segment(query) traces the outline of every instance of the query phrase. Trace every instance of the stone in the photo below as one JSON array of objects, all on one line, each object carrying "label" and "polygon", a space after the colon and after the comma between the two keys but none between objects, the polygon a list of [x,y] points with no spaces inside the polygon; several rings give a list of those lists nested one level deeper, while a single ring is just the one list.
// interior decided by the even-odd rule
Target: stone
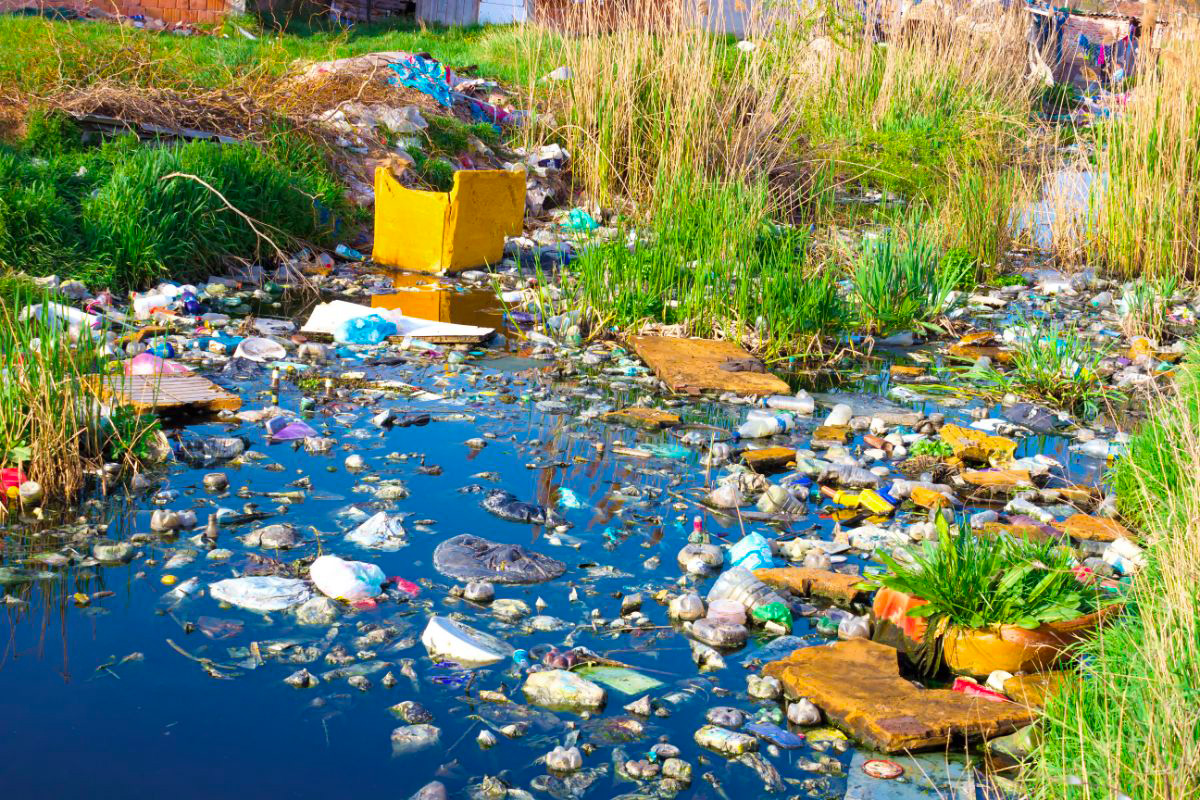
[{"label": "stone", "polygon": [[805,698],[799,698],[788,704],[786,715],[789,722],[796,725],[805,726],[818,725],[821,721],[821,713],[817,706]]},{"label": "stone", "polygon": [[310,688],[316,685],[320,682],[318,678],[306,669],[301,668],[284,679],[285,683],[295,688]]},{"label": "stone", "polygon": [[405,755],[428,749],[437,746],[440,741],[440,729],[435,726],[426,724],[418,724],[399,727],[393,730],[391,737],[393,755]]},{"label": "stone", "polygon": [[641,593],[634,593],[623,596],[621,604],[621,616],[625,616],[640,610],[643,604],[644,600]]},{"label": "stone", "polygon": [[623,706],[624,710],[632,714],[648,717],[652,712],[651,702],[648,695],[642,697],[637,700]]},{"label": "stone", "polygon": [[676,757],[664,759],[662,766],[662,771],[664,776],[678,781],[683,784],[690,784],[692,775],[692,766],[688,762]]},{"label": "stone", "polygon": [[410,725],[425,724],[433,721],[433,714],[417,701],[407,700],[391,706],[389,710],[401,720]]},{"label": "stone", "polygon": [[733,731],[712,725],[706,725],[696,731],[694,738],[697,744],[701,746],[719,753],[728,757],[734,757],[757,750],[758,740],[754,736]]},{"label": "stone", "polygon": [[897,650],[866,639],[854,639],[827,645],[800,648],[784,659],[767,664],[762,671],[781,680],[788,698],[807,698],[822,710],[831,723],[836,724],[877,749],[887,753],[946,747],[954,740],[1002,735],[1034,721],[1034,713],[1020,705],[995,703],[946,689],[919,689],[900,675]]},{"label": "stone", "polygon": [[732,729],[740,728],[744,723],[747,715],[739,709],[727,706],[718,706],[709,709],[706,713],[705,718],[708,723],[720,727]]},{"label": "stone", "polygon": [[410,796],[409,800],[447,800],[448,795],[445,785],[439,781],[432,781],[424,786],[415,793]]},{"label": "stone", "polygon": [[1004,681],[1003,690],[1014,702],[1038,711],[1044,709],[1051,695],[1060,689],[1065,683],[1073,678],[1071,673],[1060,671],[1049,671],[1011,677]]},{"label": "stone", "polygon": [[805,566],[801,567],[767,568],[754,570],[755,577],[773,588],[786,589],[805,596],[813,595],[830,599],[847,604],[859,597],[863,593],[857,586],[862,583],[862,578],[858,576]]},{"label": "stone", "polygon": [[720,569],[724,562],[724,552],[717,544],[689,543],[680,550],[677,556],[677,561],[680,567],[691,574],[702,575],[714,570]]},{"label": "stone", "polygon": [[598,710],[604,707],[607,693],[603,687],[569,671],[560,669],[555,669],[532,673],[527,678],[522,688],[528,703],[554,710],[579,711],[584,710]]},{"label": "stone", "polygon": [[825,425],[817,428],[813,431],[810,447],[814,448],[829,448],[835,446],[845,445],[850,439],[852,431],[848,425]]},{"label": "stone", "polygon": [[290,549],[299,544],[300,540],[294,527],[289,524],[284,523],[270,525],[245,535],[241,540],[246,546],[267,549]]},{"label": "stone", "polygon": [[470,601],[478,603],[491,603],[495,596],[495,590],[493,584],[487,581],[470,581],[464,589],[464,598]]},{"label": "stone", "polygon": [[1030,488],[1034,486],[1029,471],[1016,469],[995,469],[993,470],[964,470],[961,474],[962,479],[971,486],[995,489],[1007,489]]},{"label": "stone", "polygon": [[748,693],[752,698],[772,700],[780,696],[782,692],[782,686],[779,680],[773,677],[762,677],[754,675],[747,675]]},{"label": "stone", "polygon": [[1125,538],[1136,543],[1138,537],[1118,522],[1114,520],[1082,514],[1075,514],[1065,520],[1062,524],[1062,529],[1065,534],[1075,539],[1103,542],[1112,542],[1119,538]]},{"label": "stone", "polygon": [[577,747],[564,748],[559,745],[546,755],[545,762],[548,769],[558,772],[573,772],[582,768],[582,754]]},{"label": "stone", "polygon": [[608,412],[599,416],[602,421],[624,424],[649,430],[658,430],[678,425],[681,419],[678,415],[662,410],[635,406]]},{"label": "stone", "polygon": [[518,599],[507,598],[503,598],[495,601],[491,606],[493,614],[504,621],[511,622],[515,622],[528,616],[532,612],[527,603]]},{"label": "stone", "polygon": [[668,613],[671,618],[685,621],[701,619],[705,614],[705,607],[702,599],[695,593],[688,593],[673,597],[668,606]]}]

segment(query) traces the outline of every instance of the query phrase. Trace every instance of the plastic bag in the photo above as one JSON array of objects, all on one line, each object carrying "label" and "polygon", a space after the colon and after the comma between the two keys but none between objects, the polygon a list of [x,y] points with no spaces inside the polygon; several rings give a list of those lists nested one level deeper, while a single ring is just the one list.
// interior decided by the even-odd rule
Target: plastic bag
[{"label": "plastic bag", "polygon": [[286,357],[286,351],[284,347],[275,341],[261,337],[248,337],[239,343],[234,354],[235,358],[243,358],[260,363],[279,360]]},{"label": "plastic bag", "polygon": [[773,621],[783,626],[789,631],[792,629],[793,619],[790,609],[783,602],[773,602],[760,606],[752,610],[751,614],[753,618],[761,622]]},{"label": "plastic bag", "polygon": [[130,376],[137,375],[175,375],[190,374],[191,370],[179,363],[167,360],[151,353],[144,352],[139,354],[125,363],[125,374]]},{"label": "plastic bag", "polygon": [[395,335],[399,332],[396,324],[377,314],[372,314],[366,316],[349,319],[338,324],[335,333],[335,340],[342,343],[376,345],[382,342],[389,336]]},{"label": "plastic bag", "polygon": [[274,417],[266,421],[266,428],[270,437],[277,441],[290,441],[304,439],[316,436],[317,432],[313,428],[302,421],[290,419],[283,417]]},{"label": "plastic bag", "polygon": [[378,595],[386,578],[382,570],[377,565],[354,561],[347,561],[335,556],[321,556],[314,561],[310,568],[310,578],[320,592],[332,598],[349,601],[367,600]]}]

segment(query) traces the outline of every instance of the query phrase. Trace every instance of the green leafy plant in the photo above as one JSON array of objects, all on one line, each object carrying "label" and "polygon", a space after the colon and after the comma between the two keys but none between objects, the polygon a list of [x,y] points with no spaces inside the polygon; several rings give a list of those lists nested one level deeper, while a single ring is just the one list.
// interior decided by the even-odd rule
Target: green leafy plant
[{"label": "green leafy plant", "polygon": [[879,556],[889,571],[876,579],[876,584],[928,601],[908,611],[908,616],[926,618],[927,641],[941,636],[950,625],[971,630],[1009,624],[1031,629],[1047,623],[1070,620],[1097,609],[1101,602],[1098,592],[1078,581],[1073,570],[1074,560],[1071,551],[1053,542],[1038,542],[1005,534],[993,536],[976,536],[965,519],[959,522],[954,532],[941,514],[937,516],[937,538],[916,548]]},{"label": "green leafy plant", "polygon": [[953,454],[953,448],[946,442],[940,439],[931,439],[928,438],[915,441],[909,449],[910,454],[914,456],[934,456],[942,458],[948,457]]},{"label": "green leafy plant", "polygon": [[1179,285],[1178,277],[1173,274],[1156,278],[1140,278],[1133,281],[1126,287],[1121,298],[1123,313],[1121,319],[1122,330],[1128,336],[1144,336],[1157,340],[1163,336],[1167,320],[1168,306]]}]

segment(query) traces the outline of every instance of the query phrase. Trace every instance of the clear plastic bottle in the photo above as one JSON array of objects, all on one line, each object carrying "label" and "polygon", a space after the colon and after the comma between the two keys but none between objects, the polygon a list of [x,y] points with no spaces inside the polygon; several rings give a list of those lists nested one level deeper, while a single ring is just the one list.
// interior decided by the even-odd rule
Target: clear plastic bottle
[{"label": "clear plastic bottle", "polygon": [[743,567],[732,567],[721,574],[710,590],[707,599],[710,604],[717,600],[727,599],[739,602],[750,612],[769,603],[778,602],[788,607],[787,603],[781,596],[760,580],[749,570]]},{"label": "clear plastic bottle", "polygon": [[769,408],[804,415],[812,415],[815,409],[815,400],[804,391],[795,396],[779,395],[768,396],[763,403]]},{"label": "clear plastic bottle", "polygon": [[789,414],[772,414],[754,413],[757,409],[752,411],[747,420],[736,431],[741,438],[762,438],[793,430],[796,426],[795,419]]},{"label": "clear plastic bottle", "polygon": [[878,488],[881,484],[881,478],[869,470],[858,466],[840,464],[831,467],[823,472],[820,477],[822,483],[832,483],[842,487],[851,488]]}]

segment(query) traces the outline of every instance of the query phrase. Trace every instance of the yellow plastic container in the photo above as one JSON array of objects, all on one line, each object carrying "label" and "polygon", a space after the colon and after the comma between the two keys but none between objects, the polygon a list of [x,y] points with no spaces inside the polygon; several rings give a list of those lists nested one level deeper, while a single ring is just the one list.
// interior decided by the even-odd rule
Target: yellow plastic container
[{"label": "yellow plastic container", "polygon": [[443,274],[496,263],[502,259],[505,237],[522,233],[525,200],[525,173],[505,170],[462,170],[455,173],[453,189],[448,193],[410,189],[401,185],[385,167],[377,167],[375,178],[375,238],[373,260],[378,264],[419,272]]}]

